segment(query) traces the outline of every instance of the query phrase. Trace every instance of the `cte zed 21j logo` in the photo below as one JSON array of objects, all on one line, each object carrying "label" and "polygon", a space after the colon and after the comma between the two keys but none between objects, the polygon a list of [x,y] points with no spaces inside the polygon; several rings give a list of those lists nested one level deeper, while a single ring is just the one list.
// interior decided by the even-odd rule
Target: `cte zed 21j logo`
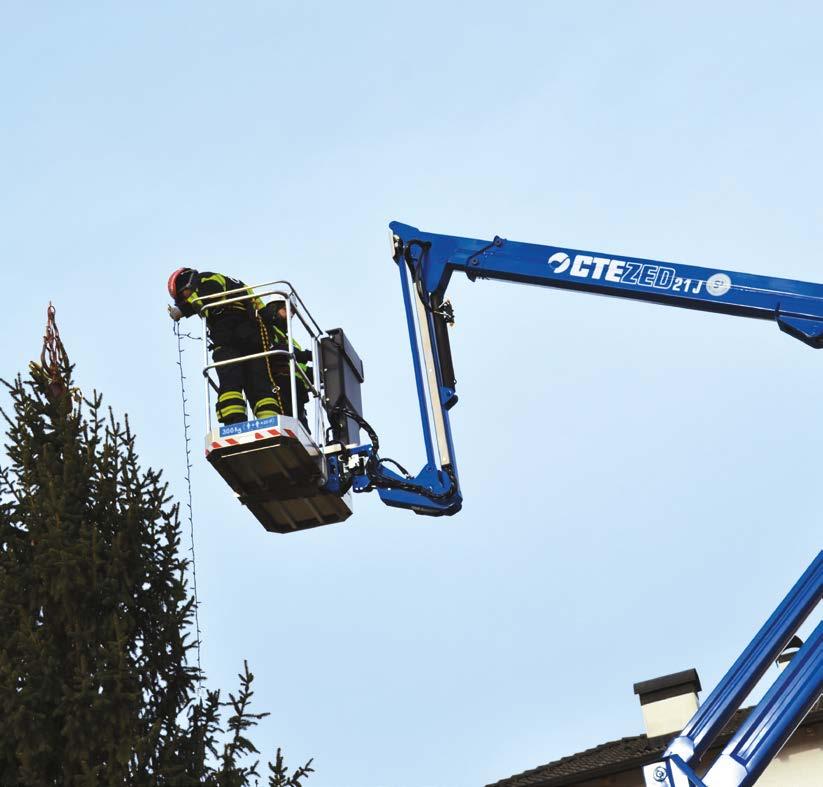
[{"label": "cte zed 21j logo", "polygon": [[712,274],[707,280],[679,277],[675,268],[670,266],[582,254],[576,254],[573,259],[565,252],[559,251],[549,256],[548,263],[555,274],[566,274],[572,277],[645,287],[689,294],[698,294],[704,291],[717,298],[728,292],[731,287],[731,281],[728,275],[721,273]]}]

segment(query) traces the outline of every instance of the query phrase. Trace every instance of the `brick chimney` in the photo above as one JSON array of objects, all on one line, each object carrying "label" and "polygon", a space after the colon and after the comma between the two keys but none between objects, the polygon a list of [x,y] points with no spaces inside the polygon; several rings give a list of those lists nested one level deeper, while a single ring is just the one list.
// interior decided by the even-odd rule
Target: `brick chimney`
[{"label": "brick chimney", "polygon": [[698,693],[702,688],[695,668],[634,684],[634,693],[639,696],[647,736],[652,737],[681,730],[699,708]]}]

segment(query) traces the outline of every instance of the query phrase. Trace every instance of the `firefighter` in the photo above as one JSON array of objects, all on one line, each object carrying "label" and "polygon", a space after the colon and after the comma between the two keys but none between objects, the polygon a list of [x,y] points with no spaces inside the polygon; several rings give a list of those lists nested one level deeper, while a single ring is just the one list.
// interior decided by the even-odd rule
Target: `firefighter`
[{"label": "firefighter", "polygon": [[[205,316],[214,362],[226,361],[261,352],[269,343],[265,327],[257,314],[263,303],[257,297],[220,306],[219,301],[224,299],[205,297],[238,290],[228,298],[243,296],[246,285],[241,281],[218,273],[198,271],[184,267],[173,272],[168,281],[168,291],[175,304],[168,309],[170,316],[175,322],[195,314]],[[268,418],[284,412],[278,389],[268,358],[256,358],[216,367],[219,383],[218,399],[216,405],[217,420],[224,425],[247,421],[245,393],[256,419]]]},{"label": "firefighter", "polygon": [[[300,371],[296,373],[297,413],[299,419],[308,430],[308,421],[305,409],[309,399],[309,390],[306,380],[313,380],[311,367],[312,355],[310,351],[302,349],[299,343],[293,337],[292,341],[296,364]],[[273,349],[288,350],[286,301],[281,300],[269,302],[261,311],[261,315],[265,322]],[[279,388],[285,414],[292,415],[290,373],[288,361],[279,360],[273,362],[274,379]]]}]

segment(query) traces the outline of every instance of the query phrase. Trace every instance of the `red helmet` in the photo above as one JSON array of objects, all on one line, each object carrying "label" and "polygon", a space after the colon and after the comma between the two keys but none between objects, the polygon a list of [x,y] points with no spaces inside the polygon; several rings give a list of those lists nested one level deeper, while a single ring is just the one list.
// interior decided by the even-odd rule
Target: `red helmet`
[{"label": "red helmet", "polygon": [[199,275],[196,270],[186,267],[181,267],[172,273],[168,281],[168,291],[172,299],[176,300],[180,291],[187,288],[192,289],[196,289],[199,279]]}]

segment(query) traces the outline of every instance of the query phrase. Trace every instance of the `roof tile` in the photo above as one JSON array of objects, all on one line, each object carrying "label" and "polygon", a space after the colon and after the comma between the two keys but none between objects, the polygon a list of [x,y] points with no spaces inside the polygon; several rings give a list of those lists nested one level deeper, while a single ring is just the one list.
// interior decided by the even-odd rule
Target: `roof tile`
[{"label": "roof tile", "polygon": [[[486,787],[560,787],[564,785],[572,785],[605,773],[613,773],[652,762],[660,757],[675,733],[650,738],[643,734],[604,743],[586,750],[512,776],[491,784]],[[751,708],[738,710],[719,738],[718,743],[724,743],[743,721]],[[815,723],[823,720],[823,697],[812,708],[803,724]]]}]

